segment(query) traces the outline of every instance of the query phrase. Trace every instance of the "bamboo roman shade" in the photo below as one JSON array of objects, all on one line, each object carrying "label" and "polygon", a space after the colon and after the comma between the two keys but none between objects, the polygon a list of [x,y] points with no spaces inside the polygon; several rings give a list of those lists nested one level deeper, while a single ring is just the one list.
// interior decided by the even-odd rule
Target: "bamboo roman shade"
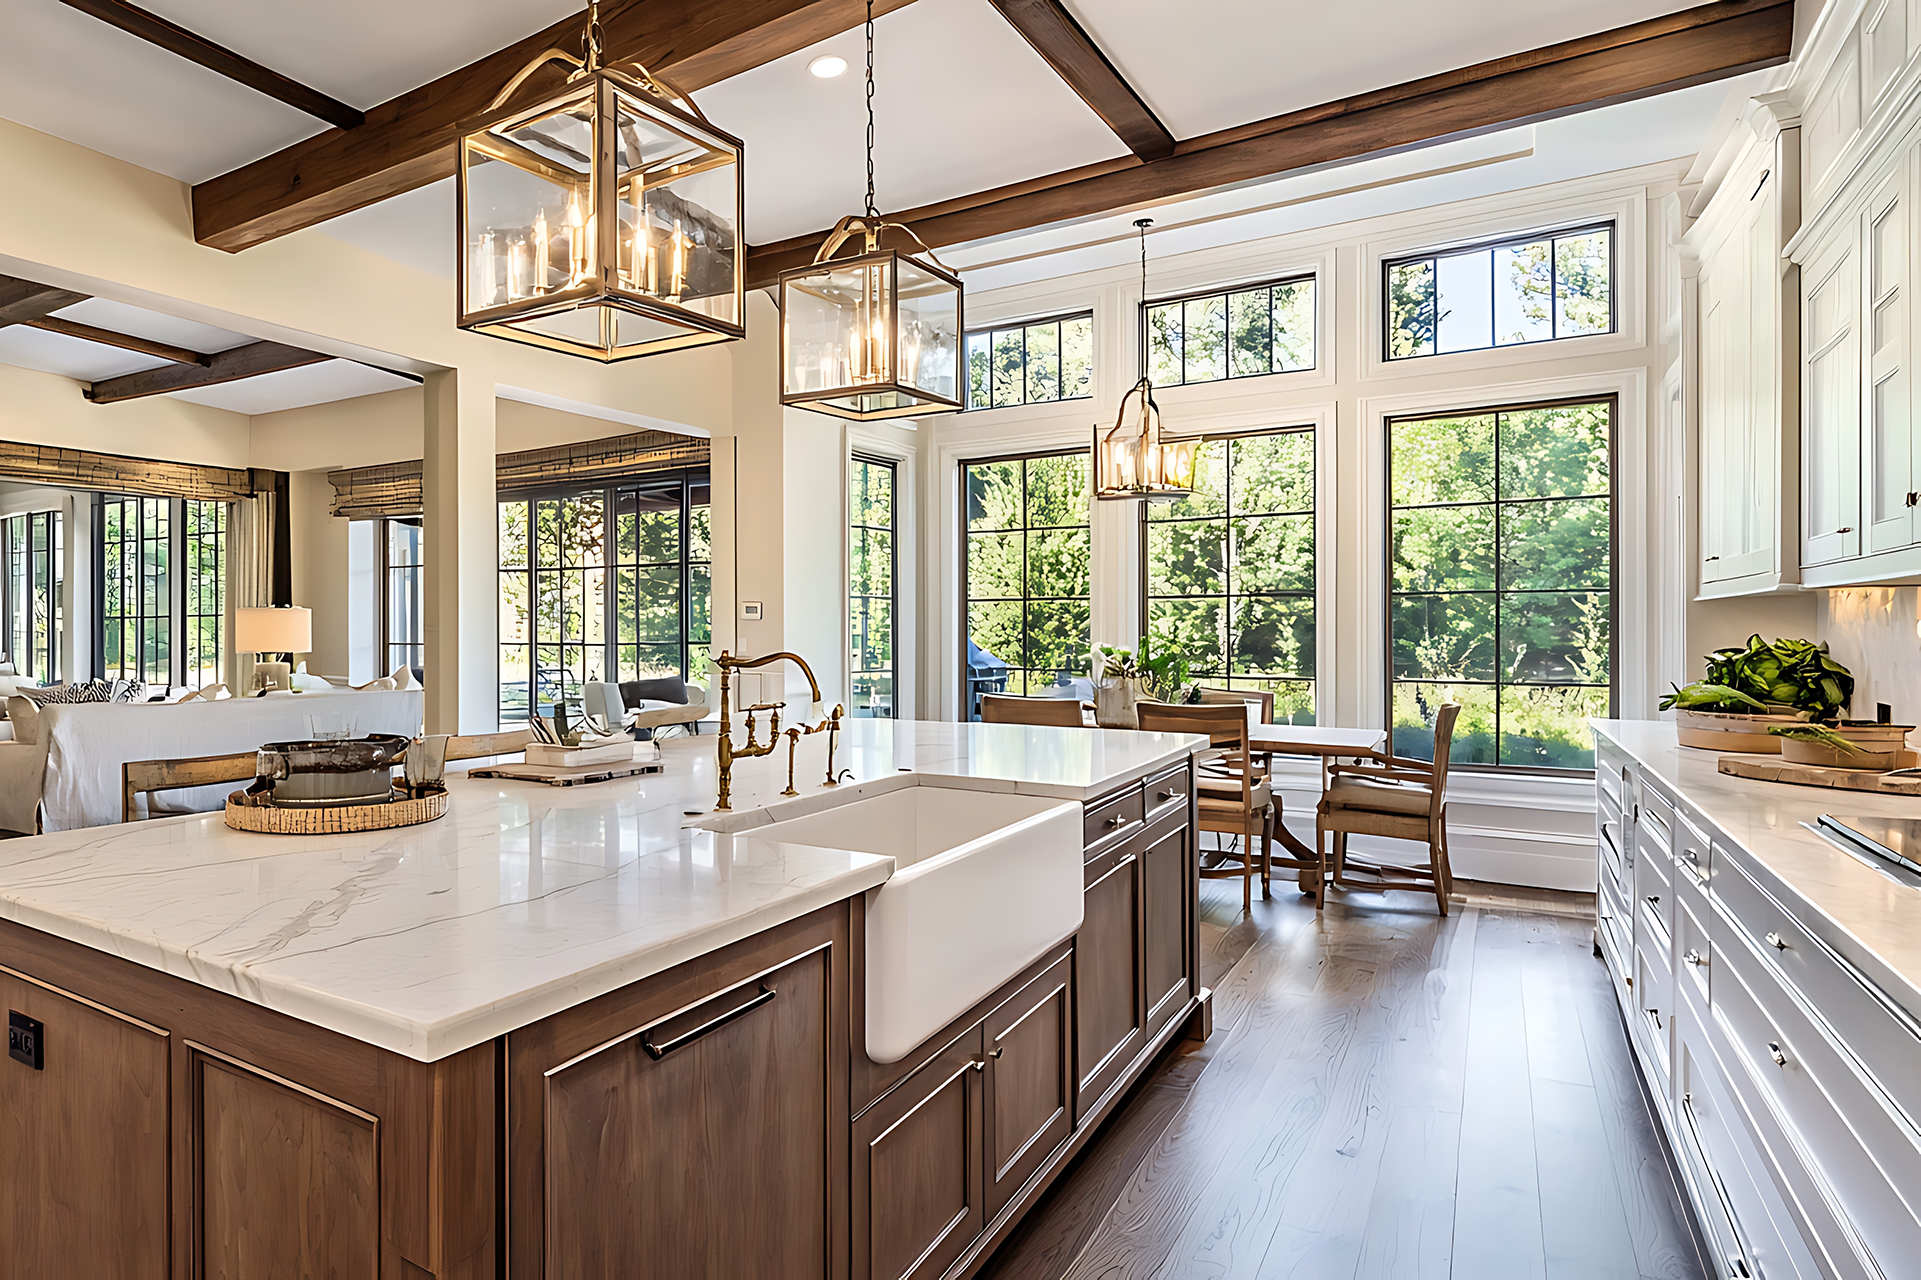
[{"label": "bamboo roman shade", "polygon": [[[707,466],[710,460],[709,440],[655,431],[645,432],[498,455],[496,469],[496,490],[503,494],[559,486],[592,486],[652,472]],[[350,519],[399,518],[423,515],[423,462],[418,460],[331,472],[328,478],[335,491],[331,514]]]}]

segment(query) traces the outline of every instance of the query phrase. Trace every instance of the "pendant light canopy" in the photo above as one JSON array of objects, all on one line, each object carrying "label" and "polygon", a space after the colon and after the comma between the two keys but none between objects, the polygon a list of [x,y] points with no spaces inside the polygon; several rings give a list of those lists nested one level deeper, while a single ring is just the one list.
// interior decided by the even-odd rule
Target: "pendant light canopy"
[{"label": "pendant light canopy", "polygon": [[[865,214],[841,219],[810,265],[785,271],[778,277],[782,315],[782,403],[857,421],[953,412],[960,408],[959,357],[963,318],[963,287],[908,227],[881,219],[874,202],[873,4],[867,0],[867,194]],[[902,251],[901,242],[908,242],[918,253]]]},{"label": "pendant light canopy", "polygon": [[[1191,439],[1163,439],[1160,409],[1154,399],[1151,379],[1146,375],[1123,397],[1115,426],[1104,434],[1096,426],[1094,441],[1095,497],[1106,500],[1140,499],[1170,501],[1188,497],[1194,488],[1198,441]],[[1145,303],[1147,278],[1146,233],[1153,220],[1139,219],[1134,224],[1140,230],[1142,298]]]},{"label": "pendant light canopy", "polygon": [[[583,60],[551,48],[525,67],[497,95],[487,114],[461,127],[459,158],[459,327],[572,354],[610,361],[744,337],[744,246],[742,240],[742,142],[712,126],[688,97],[669,88],[636,63],[631,72],[601,65],[602,39],[596,1],[590,4]],[[563,87],[532,105],[501,109],[531,75],[551,61],[574,66]]]}]

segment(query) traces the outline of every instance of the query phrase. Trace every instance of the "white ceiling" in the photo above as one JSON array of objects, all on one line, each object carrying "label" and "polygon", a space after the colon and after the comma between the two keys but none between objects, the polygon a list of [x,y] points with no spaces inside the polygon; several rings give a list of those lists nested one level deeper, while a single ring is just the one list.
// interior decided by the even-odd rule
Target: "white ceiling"
[{"label": "white ceiling", "polygon": [[[0,0],[0,116],[189,182],[205,180],[320,131],[324,123],[54,0]],[[315,89],[362,109],[383,102],[550,25],[581,7],[572,0],[335,0],[323,5],[273,0],[141,0],[142,7]]]},{"label": "white ceiling", "polygon": [[212,386],[203,389],[173,393],[175,398],[251,416],[375,394],[417,385],[414,379],[350,361],[338,359]]}]

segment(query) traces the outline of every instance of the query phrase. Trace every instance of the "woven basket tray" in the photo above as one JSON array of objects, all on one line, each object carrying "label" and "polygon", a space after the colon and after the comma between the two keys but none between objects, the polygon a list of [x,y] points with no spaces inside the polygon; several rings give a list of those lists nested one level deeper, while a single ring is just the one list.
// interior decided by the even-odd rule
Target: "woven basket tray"
[{"label": "woven basket tray", "polygon": [[287,807],[264,803],[241,792],[232,793],[225,804],[225,824],[236,830],[275,834],[304,835],[346,834],[415,825],[438,819],[446,813],[448,798],[443,790],[418,797],[401,798],[387,803],[317,807]]}]

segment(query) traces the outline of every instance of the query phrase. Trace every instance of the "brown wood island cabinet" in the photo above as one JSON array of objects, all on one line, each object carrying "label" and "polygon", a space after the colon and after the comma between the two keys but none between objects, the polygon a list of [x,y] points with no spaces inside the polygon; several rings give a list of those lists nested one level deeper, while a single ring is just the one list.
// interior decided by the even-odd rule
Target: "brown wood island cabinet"
[{"label": "brown wood island cabinet", "polygon": [[898,1063],[876,1063],[865,1054],[862,897],[829,905],[441,1060],[426,1064],[27,927],[0,921],[0,996],[15,1028],[0,1073],[0,1269],[5,1275],[146,1280],[602,1280],[617,1277],[751,1277],[757,1280],[916,1280],[971,1275],[1166,1044],[1198,1013],[1195,836],[1188,764],[1087,802],[1083,926]]}]

